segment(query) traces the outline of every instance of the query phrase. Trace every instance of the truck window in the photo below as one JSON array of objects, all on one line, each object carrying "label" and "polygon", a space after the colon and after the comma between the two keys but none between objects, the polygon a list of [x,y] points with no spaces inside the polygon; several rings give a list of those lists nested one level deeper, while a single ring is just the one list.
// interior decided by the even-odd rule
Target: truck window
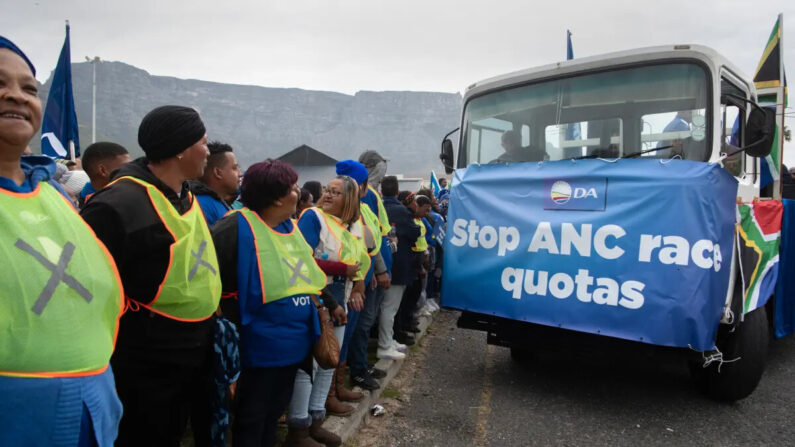
[{"label": "truck window", "polygon": [[[678,62],[630,67],[609,71],[583,74],[492,91],[474,97],[465,104],[461,154],[458,165],[462,167],[472,163],[499,163],[552,161],[593,154],[606,157],[616,157],[652,148],[665,141],[661,135],[667,124],[680,114],[690,113],[691,117],[679,117],[687,123],[686,136],[678,152],[683,159],[707,161],[712,137],[709,125],[711,112],[706,112],[710,94],[705,69],[698,64]],[[670,151],[648,152],[647,157],[671,158],[674,154]]]},{"label": "truck window", "polygon": [[[743,102],[730,97],[722,97],[720,113],[721,113],[721,129],[722,133],[721,137],[722,147],[721,152],[728,153],[746,144],[744,140],[744,133],[746,110]],[[735,177],[741,177],[746,175],[746,157],[744,153],[738,153],[727,158],[723,162],[723,167]],[[737,95],[743,97],[747,97],[746,93],[731,82],[724,78],[721,81],[721,93]]]},{"label": "truck window", "polygon": [[605,158],[616,158],[625,153],[623,149],[623,124],[621,119],[616,118],[612,119],[587,121],[574,123],[548,125],[545,129],[545,147],[550,159],[565,159],[591,156]]},{"label": "truck window", "polygon": [[[675,111],[642,115],[641,143],[644,150],[650,150],[641,156],[659,158],[663,157],[668,158],[676,156],[683,158],[693,159],[696,148],[701,146],[706,134],[706,128],[705,109],[686,109]],[[652,148],[672,147],[651,152]]]}]

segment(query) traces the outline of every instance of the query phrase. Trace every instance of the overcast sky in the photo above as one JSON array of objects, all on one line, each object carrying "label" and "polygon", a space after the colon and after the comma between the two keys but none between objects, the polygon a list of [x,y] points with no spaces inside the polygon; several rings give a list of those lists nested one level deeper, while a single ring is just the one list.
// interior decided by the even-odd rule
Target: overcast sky
[{"label": "overcast sky", "polygon": [[[392,1],[370,0],[224,0],[3,0],[0,32],[18,44],[37,66],[39,80],[44,82],[54,68],[64,37],[64,19],[70,19],[73,63],[89,56],[128,63],[154,74],[232,83],[335,91],[352,94],[359,90],[397,90],[463,92],[467,85],[490,76],[565,59],[565,31],[572,29],[575,58],[633,48],[672,43],[698,43],[714,48],[752,76],[778,14],[784,12],[784,60],[795,68],[795,32],[795,0],[766,0],[584,1],[412,0]],[[795,163],[795,144],[791,144],[788,159]]]}]

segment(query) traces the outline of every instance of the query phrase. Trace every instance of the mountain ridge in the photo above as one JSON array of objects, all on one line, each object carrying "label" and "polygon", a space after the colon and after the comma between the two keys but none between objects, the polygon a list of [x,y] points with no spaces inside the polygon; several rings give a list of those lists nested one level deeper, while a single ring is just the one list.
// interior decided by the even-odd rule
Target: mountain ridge
[{"label": "mountain ridge", "polygon": [[[389,172],[427,176],[431,169],[439,172],[444,169],[438,158],[439,146],[443,136],[459,124],[462,97],[456,93],[401,91],[358,91],[352,95],[344,93],[301,89],[297,87],[266,87],[152,75],[144,70],[122,62],[102,62],[97,65],[97,141],[113,141],[123,145],[135,156],[143,154],[137,143],[137,128],[144,115],[153,108],[165,104],[178,104],[196,108],[204,120],[210,139],[226,142],[233,146],[243,167],[269,157],[277,157],[303,144],[310,146],[336,159],[355,158],[365,150],[376,149],[389,160]],[[72,63],[73,88],[80,131],[81,149],[90,145],[91,128],[92,66],[89,62]],[[41,101],[46,102],[52,77],[40,89]],[[40,146],[38,137],[31,146],[36,152]]]}]

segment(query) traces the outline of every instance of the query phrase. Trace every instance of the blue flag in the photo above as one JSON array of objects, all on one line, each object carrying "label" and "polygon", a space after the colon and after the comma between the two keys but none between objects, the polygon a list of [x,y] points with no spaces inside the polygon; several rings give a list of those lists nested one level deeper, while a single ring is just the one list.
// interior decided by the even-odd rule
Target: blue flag
[{"label": "blue flag", "polygon": [[430,183],[432,190],[433,194],[438,197],[439,194],[441,190],[441,187],[435,173],[432,169],[430,177]]},{"label": "blue flag", "polygon": [[66,36],[55,71],[53,75],[42,125],[42,154],[57,158],[70,158],[69,148],[72,141],[74,147],[74,157],[80,156],[78,126],[73,96],[71,68],[69,26],[67,22],[66,29]]}]

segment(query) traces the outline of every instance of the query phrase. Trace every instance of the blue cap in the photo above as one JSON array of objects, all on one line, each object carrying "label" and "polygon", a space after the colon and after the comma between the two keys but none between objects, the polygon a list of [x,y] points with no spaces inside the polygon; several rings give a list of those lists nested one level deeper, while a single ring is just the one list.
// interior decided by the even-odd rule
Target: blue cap
[{"label": "blue cap", "polygon": [[35,67],[22,50],[18,48],[15,44],[6,38],[0,35],[0,48],[6,48],[12,51],[21,57],[27,64],[31,70],[34,77],[35,77],[36,73]]},{"label": "blue cap", "polygon": [[339,175],[345,175],[351,177],[359,184],[364,183],[368,178],[368,169],[361,163],[354,160],[343,160],[336,163],[336,173]]}]

